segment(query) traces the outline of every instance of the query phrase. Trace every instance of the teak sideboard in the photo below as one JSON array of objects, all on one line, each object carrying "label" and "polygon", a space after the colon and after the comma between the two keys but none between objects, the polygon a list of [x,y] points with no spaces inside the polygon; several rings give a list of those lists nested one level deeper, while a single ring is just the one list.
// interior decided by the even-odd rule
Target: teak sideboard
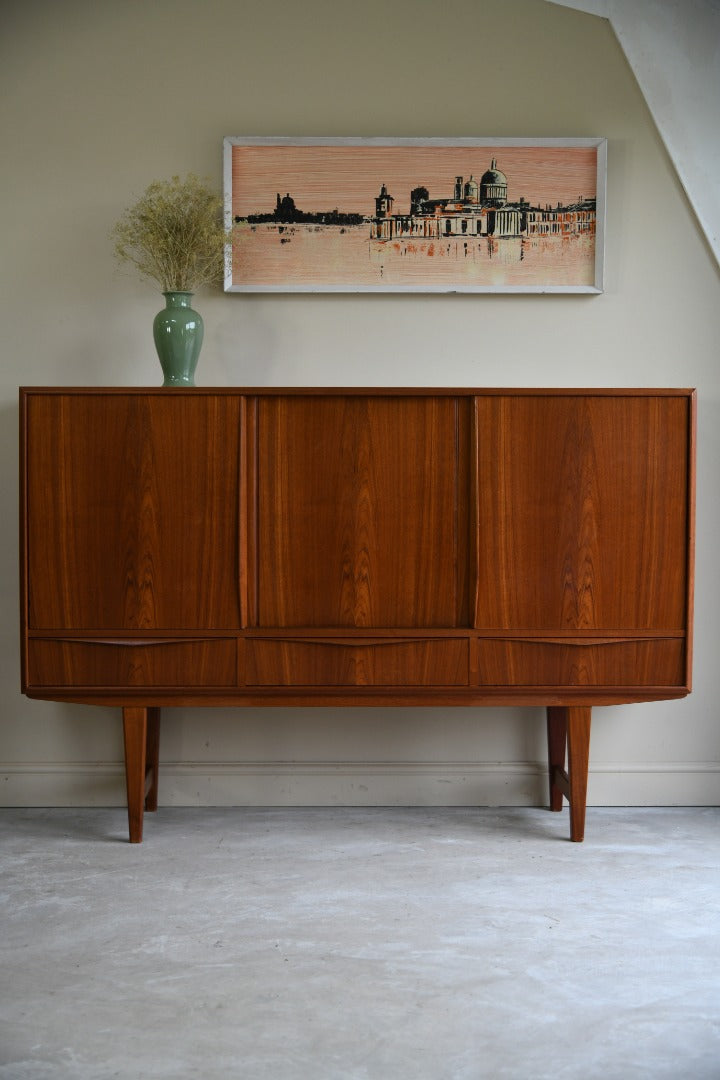
[{"label": "teak sideboard", "polygon": [[22,688],[32,698],[120,706],[123,714],[130,841],[142,840],[143,811],[157,808],[160,711],[165,706],[533,705],[547,708],[550,807],[570,803],[571,839],[583,839],[592,706],[680,698],[691,691],[695,396],[692,390],[346,389],[147,389],[21,388],[21,536]]}]

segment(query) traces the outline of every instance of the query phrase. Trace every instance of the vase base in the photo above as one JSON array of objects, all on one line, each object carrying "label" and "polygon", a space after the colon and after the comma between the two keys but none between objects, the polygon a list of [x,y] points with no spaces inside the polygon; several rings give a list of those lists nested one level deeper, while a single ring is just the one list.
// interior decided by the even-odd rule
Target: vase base
[{"label": "vase base", "polygon": [[163,387],[184,388],[194,388],[195,386],[194,378],[187,378],[170,376],[165,378],[162,384]]}]

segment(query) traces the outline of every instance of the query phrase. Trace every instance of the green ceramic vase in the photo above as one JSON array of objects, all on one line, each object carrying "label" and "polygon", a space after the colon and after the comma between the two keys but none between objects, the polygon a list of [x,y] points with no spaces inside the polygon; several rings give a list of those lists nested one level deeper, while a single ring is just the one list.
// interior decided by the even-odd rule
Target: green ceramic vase
[{"label": "green ceramic vase", "polygon": [[203,339],[204,327],[202,318],[191,306],[192,292],[163,292],[167,306],[157,314],[153,323],[153,335],[164,377],[163,385],[167,387],[191,387],[195,385],[194,376]]}]

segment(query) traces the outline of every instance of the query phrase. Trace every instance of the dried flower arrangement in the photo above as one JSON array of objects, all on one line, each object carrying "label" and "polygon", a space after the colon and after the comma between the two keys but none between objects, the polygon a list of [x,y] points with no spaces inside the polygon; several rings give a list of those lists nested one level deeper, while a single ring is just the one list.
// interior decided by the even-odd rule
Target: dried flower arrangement
[{"label": "dried flower arrangement", "polygon": [[190,173],[184,180],[175,175],[170,181],[154,181],[135,204],[127,209],[112,230],[115,255],[119,261],[132,263],[142,275],[157,282],[163,292],[194,292],[199,286],[222,283],[224,268],[224,247],[227,236],[223,223],[223,200],[204,180]]}]

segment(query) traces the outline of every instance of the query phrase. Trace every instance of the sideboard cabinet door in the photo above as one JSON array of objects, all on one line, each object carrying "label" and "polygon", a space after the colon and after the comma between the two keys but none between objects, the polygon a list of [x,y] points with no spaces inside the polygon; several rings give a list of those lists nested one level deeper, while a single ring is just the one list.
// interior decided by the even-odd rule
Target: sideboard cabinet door
[{"label": "sideboard cabinet door", "polygon": [[468,573],[469,521],[469,423],[471,399],[447,395],[365,396],[279,396],[260,398],[257,417],[258,553],[257,625],[264,627],[453,627],[469,624]]},{"label": "sideboard cabinet door", "polygon": [[683,632],[687,621],[691,410],[689,395],[593,394],[578,395],[510,395],[477,398],[478,462],[478,581],[475,623],[480,629],[567,631],[628,631]]},{"label": "sideboard cabinet door", "polygon": [[240,420],[241,398],[227,395],[100,393],[28,394],[26,421],[28,616],[30,630],[74,628],[80,630],[220,629],[240,627],[238,545]]}]

